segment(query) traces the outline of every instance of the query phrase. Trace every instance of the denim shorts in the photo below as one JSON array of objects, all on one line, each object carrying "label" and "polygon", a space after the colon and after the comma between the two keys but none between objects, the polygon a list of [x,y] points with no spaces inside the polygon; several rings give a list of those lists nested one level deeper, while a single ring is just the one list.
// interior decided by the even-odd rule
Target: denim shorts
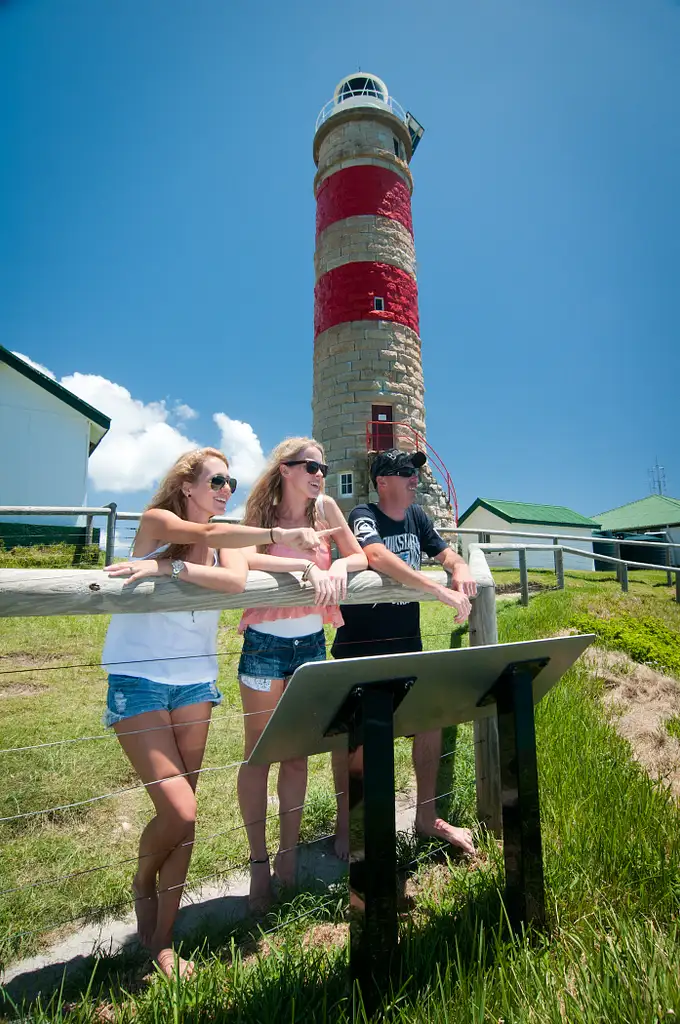
[{"label": "denim shorts", "polygon": [[242,651],[239,662],[238,675],[241,682],[253,689],[270,690],[271,679],[286,679],[292,675],[295,669],[306,663],[326,660],[325,634],[323,630],[304,636],[292,638],[281,637],[248,628],[245,632]]},{"label": "denim shorts", "polygon": [[110,674],[108,680],[107,706],[103,718],[103,723],[107,728],[123,720],[151,711],[171,711],[194,704],[206,702],[216,705],[221,704],[222,696],[214,682],[180,685],[165,684],[138,677]]}]

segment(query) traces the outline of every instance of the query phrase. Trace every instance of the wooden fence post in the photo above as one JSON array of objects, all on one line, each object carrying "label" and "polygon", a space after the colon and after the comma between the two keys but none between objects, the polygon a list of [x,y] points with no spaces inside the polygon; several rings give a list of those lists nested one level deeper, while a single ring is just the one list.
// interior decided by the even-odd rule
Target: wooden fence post
[{"label": "wooden fence post", "polygon": [[93,515],[86,515],[85,538],[85,545],[91,545],[93,540]]},{"label": "wooden fence post", "polygon": [[564,570],[564,558],[559,539],[555,538],[552,543],[555,545],[554,562],[556,578],[556,583],[557,589],[564,589],[565,585]]},{"label": "wooden fence post", "polygon": [[620,563],[618,567],[619,571],[619,578],[622,592],[627,593],[629,589],[628,574],[628,566],[624,563]]},{"label": "wooden fence post", "polygon": [[[668,566],[672,564],[672,556],[670,547],[665,547],[665,564]],[[672,586],[672,573],[669,571],[667,571],[667,584],[669,587]],[[676,582],[678,578],[676,573]],[[668,540],[668,533],[666,537]]]},{"label": "wooden fence post", "polygon": [[[614,557],[621,559],[621,547],[620,543],[614,543]],[[621,582],[621,567],[620,563],[616,563],[616,573],[617,581]]]},{"label": "wooden fence post", "polygon": [[529,603],[529,586],[527,564],[527,557],[526,548],[518,550],[520,578],[521,596],[521,604],[526,607]]},{"label": "wooden fence post", "polygon": [[[502,835],[500,768],[497,723],[496,716],[474,721],[474,737],[477,816],[480,822],[498,838]],[[476,598],[472,602],[472,609],[469,622],[469,646],[478,646],[498,643],[495,585],[482,550],[471,544],[469,555],[470,568],[477,582],[478,590]]]},{"label": "wooden fence post", "polygon": [[114,555],[115,537],[117,514],[117,504],[112,502],[106,507],[110,508],[111,512],[107,519],[106,547],[105,560],[107,565],[112,564]]}]

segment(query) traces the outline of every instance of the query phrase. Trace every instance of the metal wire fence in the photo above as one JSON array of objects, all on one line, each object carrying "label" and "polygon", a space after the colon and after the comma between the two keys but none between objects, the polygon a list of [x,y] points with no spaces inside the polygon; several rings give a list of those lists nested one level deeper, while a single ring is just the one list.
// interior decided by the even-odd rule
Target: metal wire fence
[{"label": "metal wire fence", "polygon": [[[189,772],[176,773],[154,780],[120,788],[115,788],[80,799],[29,810],[18,809],[15,813],[0,816],[0,827],[19,821],[38,820],[150,789],[177,778],[234,772],[244,764],[244,760],[235,760],[224,764],[206,765]],[[0,899],[56,885],[60,886],[106,872],[113,872],[146,859],[170,854],[176,846],[145,854],[113,859],[95,865],[50,875],[0,889]],[[82,909],[75,915],[37,927],[17,930],[1,937],[5,944],[12,944],[18,940],[54,931],[93,917],[101,918],[135,905],[141,897],[132,896],[123,900]],[[36,751],[116,739],[115,733],[111,731],[83,736],[73,736],[28,744],[0,747],[0,768],[8,755],[30,755]],[[175,724],[171,722],[128,731],[126,735],[152,734],[169,729],[177,730],[189,725],[204,724],[213,729],[226,721],[233,722],[259,715],[270,715],[271,711],[242,712],[230,710],[196,721]],[[221,861],[213,870],[178,885],[156,891],[158,895],[173,889],[195,890],[202,884],[247,869],[250,861]],[[41,666],[0,668],[0,676],[6,677],[24,671],[41,674],[78,670],[101,671],[101,664],[76,660],[63,663],[52,663]],[[241,823],[190,838],[179,846],[192,848],[196,845],[244,831],[246,823]],[[271,820],[302,811],[309,805],[305,802],[283,811],[277,809],[247,824],[265,824]],[[334,834],[330,833],[297,844],[296,849],[300,850],[330,840]],[[451,635],[448,631],[424,633],[424,640],[441,639],[447,647]],[[240,649],[240,644],[218,654],[220,658],[237,656]],[[322,909],[323,902],[293,920],[302,919]],[[437,794],[434,800],[443,800],[453,795],[453,790]],[[446,752],[437,759],[443,761],[452,757],[454,752]],[[366,640],[367,652],[378,641]],[[417,809],[414,802],[401,810],[408,811]],[[332,794],[334,800],[344,794],[340,791]],[[270,934],[284,925],[279,925],[264,934]],[[9,844],[0,842],[0,849]],[[290,852],[291,847],[278,853]]]}]

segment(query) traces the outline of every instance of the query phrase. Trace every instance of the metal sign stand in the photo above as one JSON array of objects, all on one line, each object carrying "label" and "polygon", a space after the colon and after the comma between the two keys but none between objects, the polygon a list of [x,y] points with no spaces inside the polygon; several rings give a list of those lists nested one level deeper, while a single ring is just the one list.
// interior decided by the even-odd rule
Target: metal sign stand
[{"label": "metal sign stand", "polygon": [[506,909],[512,928],[545,924],[545,910],[534,718],[534,706],[592,641],[592,635],[510,644],[309,664],[297,670],[250,757],[250,763],[270,763],[347,746],[350,752],[363,746],[363,759],[350,757],[349,795],[350,817],[350,977],[360,987],[367,1011],[377,1005],[398,962],[398,935],[394,767],[394,738],[495,714],[498,721],[506,883]]}]

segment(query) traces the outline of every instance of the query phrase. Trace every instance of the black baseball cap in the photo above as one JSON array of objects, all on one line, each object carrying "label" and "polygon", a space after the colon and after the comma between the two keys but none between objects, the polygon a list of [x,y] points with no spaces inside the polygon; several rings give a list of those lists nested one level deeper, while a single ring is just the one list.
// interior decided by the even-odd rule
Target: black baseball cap
[{"label": "black baseball cap", "polygon": [[377,453],[373,461],[370,470],[371,478],[375,486],[378,476],[387,476],[396,475],[398,471],[405,468],[418,469],[426,463],[426,454],[420,451],[412,452],[406,452],[395,448]]}]

